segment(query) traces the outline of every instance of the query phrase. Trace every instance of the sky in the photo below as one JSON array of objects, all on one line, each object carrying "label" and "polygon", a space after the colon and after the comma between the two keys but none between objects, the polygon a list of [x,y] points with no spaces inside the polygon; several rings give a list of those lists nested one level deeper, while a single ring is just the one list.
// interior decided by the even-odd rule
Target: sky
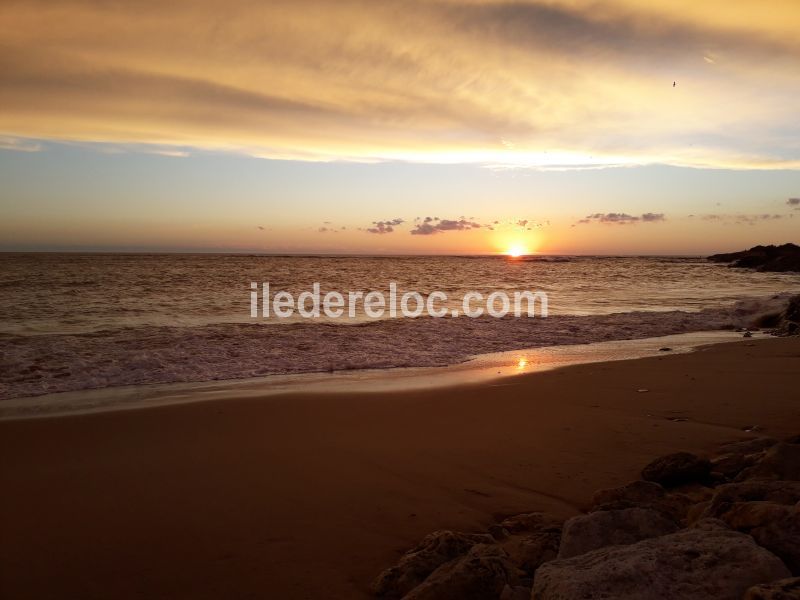
[{"label": "sky", "polygon": [[648,0],[514,0],[173,1],[143,0],[3,0],[0,17],[0,250],[200,251],[402,254],[528,252],[576,254],[702,254],[800,240],[800,121],[796,116],[800,85],[800,4],[795,0]]}]

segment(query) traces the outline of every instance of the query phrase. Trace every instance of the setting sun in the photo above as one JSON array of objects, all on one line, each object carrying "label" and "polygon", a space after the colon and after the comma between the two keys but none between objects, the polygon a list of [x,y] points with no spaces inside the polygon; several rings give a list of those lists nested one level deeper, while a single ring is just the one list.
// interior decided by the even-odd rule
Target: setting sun
[{"label": "setting sun", "polygon": [[509,257],[516,258],[528,254],[527,249],[523,246],[519,244],[515,244],[508,249],[506,253]]}]

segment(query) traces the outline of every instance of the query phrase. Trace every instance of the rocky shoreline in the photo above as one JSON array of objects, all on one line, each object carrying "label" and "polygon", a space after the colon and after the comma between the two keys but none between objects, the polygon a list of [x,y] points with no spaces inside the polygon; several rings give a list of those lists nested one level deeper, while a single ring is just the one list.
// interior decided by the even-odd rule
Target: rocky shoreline
[{"label": "rocky shoreline", "polygon": [[710,261],[715,262],[730,263],[729,267],[740,268],[749,268],[769,272],[800,272],[800,246],[792,243],[787,243],[779,246],[771,245],[765,246],[761,245],[742,251],[730,253],[717,254],[707,257]]},{"label": "rocky shoreline", "polygon": [[762,437],[725,444],[711,458],[680,452],[656,459],[642,469],[641,479],[620,487],[596,491],[587,513],[565,520],[543,513],[526,513],[507,518],[482,533],[433,532],[375,580],[371,589],[378,598],[413,600],[575,600],[605,598],[620,600],[676,599],[753,600],[800,600],[800,435],[784,440]]}]

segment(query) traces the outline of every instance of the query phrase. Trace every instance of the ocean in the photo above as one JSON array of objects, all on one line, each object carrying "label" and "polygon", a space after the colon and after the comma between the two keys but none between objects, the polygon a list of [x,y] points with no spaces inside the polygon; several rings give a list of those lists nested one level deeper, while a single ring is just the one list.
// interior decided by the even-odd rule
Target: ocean
[{"label": "ocean", "polygon": [[[800,275],[732,269],[699,257],[458,257],[261,256],[194,254],[140,254],[0,253],[0,399],[115,386],[260,377],[264,375],[454,364],[480,354],[526,348],[641,338],[743,326],[756,314],[777,310],[786,294],[800,293]],[[369,318],[360,305],[352,318],[251,318],[251,282],[269,282],[271,289],[298,294],[319,283],[322,291],[387,291],[392,281],[402,291],[418,291],[424,298],[436,290],[447,294],[446,308],[459,307],[466,292],[543,291],[549,298],[549,318],[449,318]]]}]

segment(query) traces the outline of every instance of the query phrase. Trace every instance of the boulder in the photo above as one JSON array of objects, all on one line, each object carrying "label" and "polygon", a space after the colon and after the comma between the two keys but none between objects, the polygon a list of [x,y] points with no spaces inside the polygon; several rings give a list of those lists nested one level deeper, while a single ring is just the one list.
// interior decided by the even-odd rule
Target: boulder
[{"label": "boulder", "polygon": [[536,574],[532,597],[538,600],[577,600],[603,598],[612,598],[616,600],[660,600],[678,598],[682,600],[740,600],[745,591],[757,584],[787,577],[790,573],[778,557],[756,544],[748,535],[719,528],[690,529],[624,546],[611,546],[571,558],[552,561],[541,566]]},{"label": "boulder", "polygon": [[748,532],[758,544],[769,550],[782,559],[793,575],[800,576],[800,509],[796,506],[791,509],[782,507],[787,509],[762,525],[752,529]]},{"label": "boulder", "polygon": [[530,600],[531,594],[531,590],[529,587],[521,586],[514,586],[506,585],[501,593],[499,600]]},{"label": "boulder", "polygon": [[778,443],[778,440],[768,437],[759,437],[746,440],[732,442],[722,445],[719,449],[718,454],[722,455],[737,454],[744,455],[757,453],[761,452]]},{"label": "boulder", "polygon": [[511,534],[523,532],[560,531],[563,524],[564,520],[545,513],[537,512],[515,515],[504,520],[499,524]]},{"label": "boulder", "polygon": [[711,470],[711,464],[709,460],[687,452],[679,452],[655,459],[642,470],[642,479],[660,484],[665,487],[676,487],[684,484],[708,481]]},{"label": "boulder", "polygon": [[665,489],[657,483],[646,481],[636,481],[620,487],[600,490],[594,494],[589,512],[615,510],[620,510],[628,508],[646,508],[655,510],[676,521],[684,519],[691,506],[697,501],[684,494],[667,493]]},{"label": "boulder", "polygon": [[662,486],[657,483],[646,481],[634,481],[623,486],[599,490],[593,495],[592,502],[592,507],[624,505],[618,508],[626,508],[638,506],[651,505],[660,501],[665,497],[666,492]]},{"label": "boulder", "polygon": [[707,258],[714,262],[728,262],[731,267],[756,269],[760,271],[785,272],[800,271],[800,247],[792,243],[787,243],[779,246],[771,245],[764,246],[760,245],[738,252],[712,255]]},{"label": "boulder", "polygon": [[800,481],[800,444],[788,443],[778,443],[770,448],[759,462],[751,467],[745,469],[737,476],[737,481],[756,479]]},{"label": "boulder", "polygon": [[716,506],[715,516],[726,523],[730,528],[751,535],[756,542],[782,559],[793,575],[800,575],[800,509],[797,505],[783,504],[763,500],[757,501],[723,503]]},{"label": "boulder", "polygon": [[519,536],[513,536],[501,546],[509,554],[509,559],[516,567],[532,577],[540,565],[556,558],[558,553],[561,536],[560,531],[543,531]]},{"label": "boulder", "polygon": [[480,534],[466,534],[449,531],[438,531],[428,535],[414,548],[405,554],[395,566],[389,568],[379,575],[372,585],[373,592],[377,595],[389,598],[401,598],[418,585],[440,566],[467,553],[475,544],[491,544],[494,540],[490,535]]},{"label": "boulder", "polygon": [[735,479],[741,472],[757,464],[759,460],[763,457],[763,453],[755,453],[751,454],[727,454],[712,459],[711,463],[713,471],[721,474],[726,480],[731,481]]},{"label": "boulder", "polygon": [[403,600],[483,600],[498,599],[507,586],[514,587],[518,582],[516,570],[510,562],[506,553],[499,547],[480,544],[472,547],[465,556],[446,563],[439,567],[418,586],[405,595]]},{"label": "boulder", "polygon": [[736,502],[765,501],[781,504],[793,505],[800,501],[800,482],[790,481],[747,481],[722,485],[718,487],[704,516],[717,517],[729,509],[726,505]]},{"label": "boulder", "polygon": [[599,511],[572,518],[565,523],[561,538],[558,555],[558,559],[569,558],[611,545],[631,544],[646,539],[672,533],[678,530],[678,525],[659,512],[650,509],[638,508],[629,508],[621,510]]},{"label": "boulder", "polygon": [[783,579],[768,583],[756,585],[750,588],[744,596],[743,600],[800,600],[800,577]]}]

